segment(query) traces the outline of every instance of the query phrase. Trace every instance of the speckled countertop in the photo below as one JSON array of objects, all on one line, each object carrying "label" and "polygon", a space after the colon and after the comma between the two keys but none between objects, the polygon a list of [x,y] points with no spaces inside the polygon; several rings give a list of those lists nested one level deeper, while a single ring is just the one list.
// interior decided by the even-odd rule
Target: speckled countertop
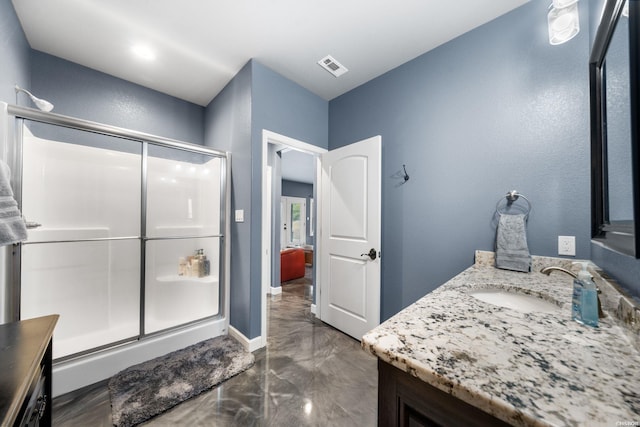
[{"label": "speckled countertop", "polygon": [[[571,320],[570,308],[572,277],[556,271],[549,276],[539,273],[540,268],[547,265],[570,267],[567,260],[533,257],[533,273],[512,272],[493,268],[493,253],[477,251],[475,264],[368,333],[362,338],[362,346],[379,358],[416,377],[513,425],[542,426],[588,425],[593,426],[640,425],[640,354],[637,344],[637,317],[631,326],[622,324],[615,315],[619,299],[612,287],[596,282],[603,290],[602,300],[607,316],[600,320],[600,328],[586,327]],[[537,295],[560,306],[561,310],[555,313],[524,313],[483,302],[467,294],[470,290],[496,287]],[[634,316],[638,314],[637,307],[631,309]]]}]

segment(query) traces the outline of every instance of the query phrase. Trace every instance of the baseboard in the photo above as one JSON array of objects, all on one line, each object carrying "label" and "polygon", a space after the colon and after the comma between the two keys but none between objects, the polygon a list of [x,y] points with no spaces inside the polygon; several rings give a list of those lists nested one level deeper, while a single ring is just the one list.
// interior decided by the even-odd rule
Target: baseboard
[{"label": "baseboard", "polygon": [[310,312],[315,315],[316,315],[316,304],[311,304],[310,308]]},{"label": "baseboard", "polygon": [[252,339],[248,338],[237,329],[230,325],[229,328],[229,335],[236,339],[236,340],[240,342],[247,351],[252,352],[259,349],[263,347],[262,339],[263,338],[259,336]]},{"label": "baseboard", "polygon": [[282,287],[280,286],[275,287],[271,286],[270,289],[270,294],[273,295],[277,295],[282,293]]}]

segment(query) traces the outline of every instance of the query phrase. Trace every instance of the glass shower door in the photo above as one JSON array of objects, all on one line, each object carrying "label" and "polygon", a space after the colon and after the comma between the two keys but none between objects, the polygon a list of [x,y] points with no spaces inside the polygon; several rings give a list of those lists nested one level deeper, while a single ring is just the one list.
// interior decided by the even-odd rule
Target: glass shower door
[{"label": "glass shower door", "polygon": [[61,315],[55,331],[54,359],[138,337],[140,333],[140,266],[141,158],[142,146],[140,142],[34,122],[24,121],[22,144],[23,163],[21,201],[25,219],[39,226],[28,230],[28,239],[21,247],[21,319],[54,314]]},{"label": "glass shower door", "polygon": [[220,254],[222,242],[220,227],[222,207],[221,200],[221,158],[189,151],[150,145],[148,150],[147,171],[145,294],[144,334],[148,334],[217,315],[220,311]]}]

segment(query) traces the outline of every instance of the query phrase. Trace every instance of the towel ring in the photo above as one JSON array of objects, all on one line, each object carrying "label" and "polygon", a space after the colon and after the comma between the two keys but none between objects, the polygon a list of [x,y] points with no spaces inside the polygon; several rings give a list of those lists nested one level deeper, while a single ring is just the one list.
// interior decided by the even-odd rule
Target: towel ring
[{"label": "towel ring", "polygon": [[511,206],[517,199],[522,198],[526,203],[526,209],[524,212],[525,216],[528,216],[532,208],[532,205],[528,199],[523,195],[519,193],[515,190],[511,190],[513,191],[508,192],[504,198],[499,199],[496,205],[496,212],[500,215],[506,214],[506,212],[501,211],[500,206],[501,202],[506,199],[506,203],[504,207]]}]

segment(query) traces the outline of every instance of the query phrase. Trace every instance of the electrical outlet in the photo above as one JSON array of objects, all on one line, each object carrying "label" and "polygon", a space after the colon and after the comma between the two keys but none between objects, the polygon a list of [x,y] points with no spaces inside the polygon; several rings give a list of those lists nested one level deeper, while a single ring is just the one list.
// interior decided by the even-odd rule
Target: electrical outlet
[{"label": "electrical outlet", "polygon": [[558,254],[561,255],[571,256],[575,256],[575,236],[558,236]]}]

